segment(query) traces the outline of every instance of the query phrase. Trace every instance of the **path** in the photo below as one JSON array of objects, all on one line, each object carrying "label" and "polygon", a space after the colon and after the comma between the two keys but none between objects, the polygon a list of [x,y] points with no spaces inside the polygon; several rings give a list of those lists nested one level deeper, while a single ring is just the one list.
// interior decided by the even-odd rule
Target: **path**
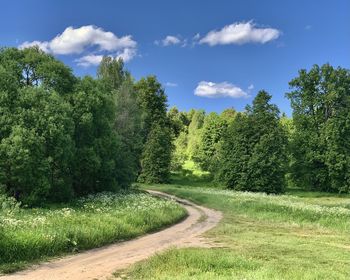
[{"label": "path", "polygon": [[117,270],[126,268],[130,265],[147,258],[156,253],[172,246],[180,247],[197,246],[211,246],[210,241],[200,236],[206,231],[216,226],[222,216],[220,212],[200,206],[186,200],[182,199],[163,193],[155,191],[148,191],[153,195],[165,197],[174,199],[185,207],[188,212],[188,217],[181,222],[161,231],[143,236],[129,241],[114,244],[55,260],[35,266],[30,269],[18,272],[14,274],[0,277],[0,280],[74,280],[105,279],[110,277],[113,272]]}]

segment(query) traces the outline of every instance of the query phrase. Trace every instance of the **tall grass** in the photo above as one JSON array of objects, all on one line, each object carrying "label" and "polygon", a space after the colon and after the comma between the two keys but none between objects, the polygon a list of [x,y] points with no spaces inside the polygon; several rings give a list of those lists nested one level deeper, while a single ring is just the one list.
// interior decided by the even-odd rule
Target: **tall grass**
[{"label": "tall grass", "polygon": [[128,239],[156,230],[180,220],[186,215],[186,211],[175,202],[154,197],[142,192],[135,191],[116,194],[106,193],[86,197],[67,205],[53,205],[53,207],[25,209],[11,199],[0,196],[0,272],[9,272],[25,266],[29,263],[37,261],[64,253],[76,252],[114,242]]}]

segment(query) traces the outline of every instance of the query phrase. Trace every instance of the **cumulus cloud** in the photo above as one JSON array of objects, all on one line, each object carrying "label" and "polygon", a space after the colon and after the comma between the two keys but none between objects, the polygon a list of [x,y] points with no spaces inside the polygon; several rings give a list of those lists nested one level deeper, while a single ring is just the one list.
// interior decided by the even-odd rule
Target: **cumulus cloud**
[{"label": "cumulus cloud", "polygon": [[121,58],[124,62],[128,62],[133,59],[136,55],[137,52],[136,49],[132,48],[126,48],[121,51],[117,53],[116,58]]},{"label": "cumulus cloud", "polygon": [[92,54],[81,57],[75,60],[79,66],[87,67],[92,65],[97,66],[101,61],[103,57],[103,55],[99,55]]},{"label": "cumulus cloud", "polygon": [[162,41],[163,46],[166,46],[180,44],[181,42],[181,41],[178,37],[169,35],[165,37]]},{"label": "cumulus cloud", "polygon": [[241,98],[245,98],[249,97],[248,93],[243,90],[239,87],[227,82],[217,83],[204,81],[200,81],[202,82],[199,82],[194,92],[195,95],[203,97],[213,98],[222,97]]},{"label": "cumulus cloud", "polygon": [[[49,53],[62,55],[81,54],[90,50],[93,48],[95,52],[109,52],[109,54],[118,57],[122,58],[126,62],[132,59],[136,54],[137,43],[132,38],[132,36],[128,35],[120,37],[111,32],[105,31],[101,28],[91,25],[75,28],[71,26],[66,28],[62,33],[57,35],[56,37],[49,41],[34,41],[30,42],[26,41],[18,47],[22,49],[37,45],[41,49],[45,52]],[[83,66],[96,65],[100,62],[103,56],[102,54],[88,54],[76,60],[78,64]]]},{"label": "cumulus cloud", "polygon": [[113,51],[124,48],[136,47],[136,42],[132,40],[130,35],[119,38],[112,32],[107,32],[102,29],[92,25],[84,26],[75,29],[71,27],[66,28],[63,33],[56,36],[50,43],[50,48],[54,54],[63,54],[82,53],[86,47],[93,46],[98,46],[100,50]]},{"label": "cumulus cloud", "polygon": [[207,44],[211,46],[220,45],[235,44],[240,45],[248,43],[261,43],[263,44],[276,39],[281,35],[281,31],[273,28],[261,28],[256,26],[256,24],[251,21],[247,22],[239,22],[228,25],[224,27],[220,30],[212,30],[198,42],[201,44]]},{"label": "cumulus cloud", "polygon": [[25,42],[18,47],[25,48],[30,46],[37,45],[45,51],[55,54],[61,54],[65,55],[70,54],[80,54],[89,47],[96,46],[101,50],[108,51],[114,51],[126,48],[136,48],[137,43],[132,38],[130,35],[125,36],[118,38],[114,33],[105,31],[101,28],[92,25],[84,26],[79,28],[67,27],[62,33],[58,35],[50,41],[42,41]]},{"label": "cumulus cloud", "polygon": [[[87,67],[91,66],[95,66],[99,65],[102,60],[104,55],[96,54],[89,54],[75,60],[79,66]],[[136,54],[136,50],[131,48],[125,48],[125,49],[113,55],[108,55],[109,57],[116,58],[116,59],[120,58],[125,62],[127,62],[134,58]]]},{"label": "cumulus cloud", "polygon": [[157,40],[153,42],[157,45],[166,46],[177,45],[182,44],[182,46],[186,45],[187,41],[188,40],[182,40],[179,36],[175,36],[169,35],[164,38],[165,39],[159,40]]},{"label": "cumulus cloud", "polygon": [[30,42],[26,41],[20,45],[19,48],[22,49],[28,48],[31,47],[37,46],[42,50],[47,53],[49,52],[49,44],[48,42],[34,41]]}]

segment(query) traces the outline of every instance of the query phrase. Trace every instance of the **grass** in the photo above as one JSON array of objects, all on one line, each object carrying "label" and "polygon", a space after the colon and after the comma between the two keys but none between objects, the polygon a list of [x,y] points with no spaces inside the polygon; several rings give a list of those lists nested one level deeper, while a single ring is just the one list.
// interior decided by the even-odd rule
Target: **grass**
[{"label": "grass", "polygon": [[8,273],[25,267],[30,264],[44,260],[50,257],[92,248],[115,242],[133,238],[146,233],[157,230],[180,220],[186,216],[186,211],[175,202],[155,197],[140,191],[132,191],[118,194],[107,193],[89,196],[65,205],[54,205],[44,208],[22,208],[10,199],[0,196],[0,273]]},{"label": "grass", "polygon": [[175,178],[176,184],[144,186],[176,195],[223,212],[224,217],[220,225],[209,232],[205,235],[223,244],[223,248],[200,248],[172,249],[137,264],[124,272],[127,279],[261,279],[350,279],[350,196],[319,193],[303,192],[299,190],[289,190],[287,195],[267,195],[260,193],[237,192],[209,187],[198,187],[198,182],[191,184],[190,180]]}]

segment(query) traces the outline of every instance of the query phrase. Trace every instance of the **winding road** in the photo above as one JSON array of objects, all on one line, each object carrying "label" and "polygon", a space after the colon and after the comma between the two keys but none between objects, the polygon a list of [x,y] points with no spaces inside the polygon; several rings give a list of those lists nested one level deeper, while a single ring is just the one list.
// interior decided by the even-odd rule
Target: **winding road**
[{"label": "winding road", "polygon": [[153,195],[174,199],[185,207],[188,213],[188,217],[179,223],[172,226],[161,231],[143,236],[136,239],[86,251],[85,252],[55,260],[35,266],[27,270],[21,271],[13,274],[0,277],[0,280],[69,280],[108,279],[115,270],[125,269],[130,265],[147,258],[158,252],[170,247],[210,247],[214,245],[207,239],[201,236],[203,233],[216,226],[223,216],[220,212],[200,206],[186,200],[160,192],[154,191],[148,191]]}]

